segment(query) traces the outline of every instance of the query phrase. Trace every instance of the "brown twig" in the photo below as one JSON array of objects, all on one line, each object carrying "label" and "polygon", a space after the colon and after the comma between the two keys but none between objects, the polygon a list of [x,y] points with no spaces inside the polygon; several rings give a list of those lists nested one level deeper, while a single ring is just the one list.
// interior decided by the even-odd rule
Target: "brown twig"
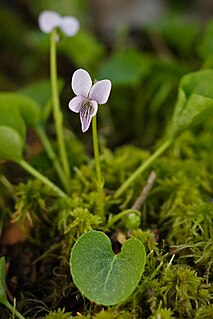
[{"label": "brown twig", "polygon": [[139,210],[141,206],[142,206],[146,199],[154,183],[157,176],[155,172],[153,171],[152,171],[149,176],[146,184],[142,190],[141,194],[139,196],[136,200],[132,207],[130,208],[137,210]]}]

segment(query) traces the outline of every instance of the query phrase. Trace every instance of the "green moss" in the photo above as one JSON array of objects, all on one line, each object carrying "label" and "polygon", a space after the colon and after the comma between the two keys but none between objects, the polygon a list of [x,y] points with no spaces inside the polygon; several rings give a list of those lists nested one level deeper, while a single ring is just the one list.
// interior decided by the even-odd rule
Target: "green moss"
[{"label": "green moss", "polygon": [[195,311],[200,306],[207,306],[211,297],[208,292],[207,287],[203,282],[203,278],[197,276],[196,271],[186,266],[180,265],[175,265],[167,268],[163,271],[162,278],[160,284],[161,286],[159,292],[163,298],[163,302],[166,307],[172,309],[181,316],[191,318],[193,318]]},{"label": "green moss", "polygon": [[25,184],[21,183],[16,187],[15,194],[16,198],[15,211],[12,217],[14,222],[15,221],[23,222],[27,219],[32,226],[36,221],[37,222],[47,213],[47,209],[46,200],[52,196],[48,188],[41,183],[40,181],[36,180],[30,180]]},{"label": "green moss", "polygon": [[158,310],[154,313],[154,314],[149,317],[149,319],[171,319],[176,318],[172,316],[173,312],[171,310],[167,309],[160,309]]},{"label": "green moss", "polygon": [[84,233],[91,230],[96,228],[97,227],[102,223],[102,219],[98,216],[90,213],[88,209],[80,207],[77,207],[73,210],[68,210],[63,212],[63,219],[60,220],[60,222],[59,226],[63,226],[64,228],[64,234],[66,235],[70,233],[73,235],[73,234],[77,234],[77,238],[78,237]]},{"label": "green moss", "polygon": [[56,311],[51,311],[46,317],[45,315],[45,319],[67,319],[76,318],[72,316],[70,312],[66,312],[65,314],[65,309],[60,309],[60,308]]},{"label": "green moss", "polygon": [[195,319],[212,319],[213,317],[213,305],[210,305],[206,307],[202,307],[197,310],[195,315]]}]

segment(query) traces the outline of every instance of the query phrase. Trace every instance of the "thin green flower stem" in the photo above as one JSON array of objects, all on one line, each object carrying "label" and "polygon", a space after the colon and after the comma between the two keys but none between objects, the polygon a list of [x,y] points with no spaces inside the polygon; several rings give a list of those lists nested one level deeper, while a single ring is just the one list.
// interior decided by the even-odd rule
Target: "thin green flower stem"
[{"label": "thin green flower stem", "polygon": [[17,311],[19,310],[14,309],[14,307],[8,302],[4,303],[5,306],[14,314],[16,314],[14,315],[20,319],[24,319],[26,318]]},{"label": "thin green flower stem", "polygon": [[62,113],[60,109],[59,94],[58,95],[57,73],[56,48],[56,39],[57,35],[56,30],[51,31],[50,40],[50,74],[51,82],[53,105],[53,114],[56,128],[57,140],[58,144],[61,163],[67,178],[70,178],[70,169],[68,161],[67,154],[64,141],[63,130],[63,118]]},{"label": "thin green flower stem", "polygon": [[6,177],[2,174],[1,176],[0,174],[0,181],[9,192],[13,197],[15,197],[14,192],[14,187]]},{"label": "thin green flower stem", "polygon": [[141,215],[140,211],[133,209],[129,209],[125,210],[120,213],[119,213],[111,218],[112,219],[109,219],[107,224],[107,228],[109,228],[114,224],[120,219],[127,215],[131,214],[135,214],[139,216],[141,216]]},{"label": "thin green flower stem", "polygon": [[173,141],[174,140],[166,140],[151,156],[136,169],[133,173],[120,187],[115,193],[114,196],[115,199],[119,198],[134,181],[160,156],[163,153],[172,145]]},{"label": "thin green flower stem", "polygon": [[69,193],[70,186],[66,176],[55,153],[44,129],[40,126],[36,130],[43,145],[48,156],[52,162],[57,173],[63,186],[67,193]]},{"label": "thin green flower stem", "polygon": [[22,159],[16,161],[20,166],[33,176],[44,183],[47,186],[60,197],[65,199],[68,200],[69,200],[69,198],[67,194],[65,193],[57,186],[52,182],[45,176],[43,175],[35,169],[29,164],[24,160]]},{"label": "thin green flower stem", "polygon": [[103,183],[101,169],[100,160],[99,149],[98,140],[97,125],[97,121],[96,114],[92,119],[92,126],[93,142],[94,156],[95,160],[96,170],[97,184],[99,196],[100,214],[103,218],[104,217],[104,213],[103,190],[103,186],[102,188]]}]

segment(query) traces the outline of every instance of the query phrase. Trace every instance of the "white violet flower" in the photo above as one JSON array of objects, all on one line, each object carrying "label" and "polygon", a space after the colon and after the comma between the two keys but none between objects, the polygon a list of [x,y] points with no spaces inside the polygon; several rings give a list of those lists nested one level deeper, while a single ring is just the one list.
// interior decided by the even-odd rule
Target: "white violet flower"
[{"label": "white violet flower", "polygon": [[42,32],[46,33],[50,33],[51,32],[56,28],[60,28],[62,32],[68,36],[73,36],[78,32],[80,25],[78,19],[72,16],[61,16],[56,12],[48,10],[45,10],[39,14],[38,23],[40,28]]},{"label": "white violet flower", "polygon": [[77,69],[74,73],[72,77],[72,84],[71,82],[72,89],[76,95],[76,97],[72,98],[69,103],[69,107],[73,112],[80,113],[80,119],[82,127],[83,132],[87,131],[90,125],[92,117],[96,115],[98,108],[98,104],[105,104],[109,97],[111,89],[111,81],[106,79],[107,80],[102,80],[95,82],[92,86],[92,81],[90,75],[86,70],[82,69]]}]

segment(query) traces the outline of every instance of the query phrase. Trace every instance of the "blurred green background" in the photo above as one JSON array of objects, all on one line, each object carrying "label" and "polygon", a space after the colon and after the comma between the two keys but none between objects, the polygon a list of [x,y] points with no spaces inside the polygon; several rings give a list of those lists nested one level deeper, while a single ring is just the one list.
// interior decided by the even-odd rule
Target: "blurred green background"
[{"label": "blurred green background", "polygon": [[88,136],[82,134],[78,117],[67,108],[68,101],[74,96],[69,84],[73,73],[77,68],[86,68],[94,79],[109,78],[114,86],[108,104],[100,107],[99,118],[99,129],[104,141],[111,147],[115,147],[124,143],[133,143],[140,146],[149,147],[164,135],[173,111],[179,81],[182,75],[195,70],[212,67],[213,63],[213,22],[212,18],[213,8],[212,1],[200,1],[126,0],[113,1],[109,0],[65,0],[61,1],[53,0],[3,0],[0,4],[0,91],[7,91],[20,90],[27,85],[48,78],[49,74],[49,38],[39,30],[37,21],[39,13],[43,10],[50,9],[58,12],[63,15],[74,15],[80,20],[81,28],[79,33],[73,38],[63,38],[58,44],[58,74],[64,81],[64,85],[61,95],[61,106],[64,113],[65,126],[78,136],[87,140]]}]

